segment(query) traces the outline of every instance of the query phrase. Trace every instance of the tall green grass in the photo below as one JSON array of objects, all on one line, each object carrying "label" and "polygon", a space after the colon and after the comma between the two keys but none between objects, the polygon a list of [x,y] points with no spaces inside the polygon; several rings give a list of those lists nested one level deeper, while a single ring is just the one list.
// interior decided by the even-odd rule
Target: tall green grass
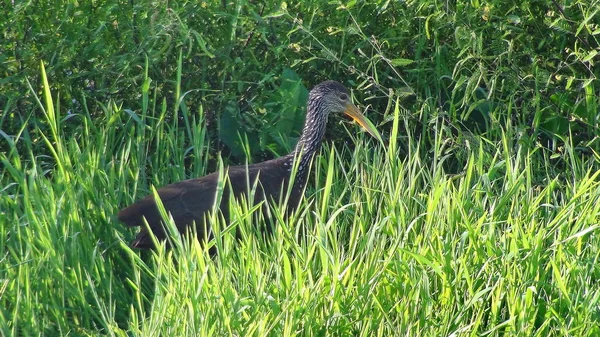
[{"label": "tall green grass", "polygon": [[[248,205],[233,206],[231,226],[243,229],[244,239],[236,242],[233,230],[223,229],[215,244],[220,254],[213,260],[195,240],[182,242],[173,249],[150,252],[133,251],[126,245],[134,234],[114,219],[115,212],[158,185],[205,173],[207,162],[205,124],[178,99],[175,106],[145,103],[139,114],[108,101],[100,116],[60,114],[42,68],[43,96],[37,100],[50,131],[30,133],[25,129],[11,140],[10,151],[0,154],[3,187],[0,202],[2,229],[0,236],[0,329],[3,335],[213,336],[218,335],[265,336],[327,335],[352,336],[599,336],[600,242],[597,232],[600,215],[599,157],[582,156],[567,143],[560,165],[543,151],[519,140],[510,129],[502,130],[500,140],[470,139],[459,175],[446,173],[444,163],[448,158],[443,120],[431,127],[437,137],[433,148],[424,148],[411,132],[402,135],[404,116],[398,105],[391,102],[393,120],[386,148],[361,133],[354,137],[354,147],[326,144],[314,164],[313,182],[301,207],[289,221],[284,221],[280,208],[274,206],[272,214],[279,224],[271,238],[256,233]],[[75,121],[81,125],[82,134],[72,138],[61,124]],[[141,101],[152,102],[153,93],[143,86]],[[37,153],[38,142],[45,144],[48,155]],[[166,123],[166,113],[179,116]]]}]

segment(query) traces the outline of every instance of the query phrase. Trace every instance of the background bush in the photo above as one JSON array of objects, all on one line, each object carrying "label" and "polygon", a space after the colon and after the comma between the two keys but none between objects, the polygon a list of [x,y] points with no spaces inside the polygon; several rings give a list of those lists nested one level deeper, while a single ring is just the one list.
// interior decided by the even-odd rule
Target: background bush
[{"label": "background bush", "polygon": [[[151,106],[165,103],[172,110],[185,92],[184,103],[195,113],[203,106],[213,146],[235,156],[235,162],[244,162],[244,152],[236,131],[247,133],[252,159],[262,160],[288,151],[301,128],[305,89],[325,79],[335,79],[354,89],[359,102],[369,105],[368,115],[384,130],[390,126],[386,95],[399,94],[409,127],[430,142],[427,125],[439,118],[446,120],[449,134],[486,132],[489,137],[497,137],[499,129],[516,128],[525,138],[555,151],[565,137],[573,137],[576,145],[589,149],[598,149],[598,66],[598,2],[496,1],[446,3],[413,1],[334,2],[308,1],[296,4],[282,3],[212,2],[109,1],[105,2],[49,2],[4,4],[0,53],[2,68],[2,92],[0,128],[8,135],[15,135],[25,121],[36,122],[37,107],[25,79],[39,92],[39,60],[45,63],[53,91],[59,94],[63,115],[86,113],[101,119],[100,106],[109,100],[138,114],[142,111],[140,89],[148,85]],[[77,126],[74,122],[65,125],[77,137]],[[330,130],[330,137],[339,138],[343,133]],[[179,56],[183,71],[177,74]],[[425,104],[433,110],[422,109]]]}]

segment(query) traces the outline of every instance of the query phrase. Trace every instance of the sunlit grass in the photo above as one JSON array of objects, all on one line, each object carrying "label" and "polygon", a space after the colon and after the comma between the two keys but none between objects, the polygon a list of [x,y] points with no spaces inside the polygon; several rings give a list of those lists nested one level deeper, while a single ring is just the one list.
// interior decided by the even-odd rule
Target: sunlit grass
[{"label": "sunlit grass", "polygon": [[[250,208],[242,204],[232,208],[232,226],[243,228],[244,239],[237,242],[231,229],[223,228],[215,244],[220,254],[212,259],[196,240],[179,242],[173,249],[142,253],[126,247],[134,233],[115,221],[114,214],[123,206],[151,190],[148,183],[159,185],[185,178],[184,159],[193,154],[192,175],[203,175],[206,165],[205,128],[181,105],[177,113],[190,122],[182,133],[180,125],[149,116],[165,116],[166,106],[137,115],[109,101],[102,117],[94,120],[86,114],[75,115],[85,133],[76,139],[61,133],[63,119],[53,107],[49,90],[44,90],[45,98],[40,106],[53,133],[23,134],[13,141],[26,143],[21,153],[13,146],[10,152],[1,155],[3,191],[0,203],[4,230],[0,233],[0,309],[3,335],[74,335],[155,336],[269,335],[436,336],[486,335],[491,336],[598,336],[598,318],[600,241],[596,233],[600,216],[599,160],[577,156],[569,146],[565,150],[567,171],[555,167],[543,153],[521,145],[506,134],[499,143],[483,139],[470,148],[460,175],[447,174],[444,170],[444,139],[432,149],[423,149],[412,134],[398,135],[403,115],[396,105],[391,133],[386,148],[366,135],[356,135],[354,149],[326,144],[315,162],[312,186],[296,214],[287,223],[278,207],[271,210],[279,225],[273,235],[265,238],[254,230]],[[30,144],[43,140],[52,156],[38,155]]]}]

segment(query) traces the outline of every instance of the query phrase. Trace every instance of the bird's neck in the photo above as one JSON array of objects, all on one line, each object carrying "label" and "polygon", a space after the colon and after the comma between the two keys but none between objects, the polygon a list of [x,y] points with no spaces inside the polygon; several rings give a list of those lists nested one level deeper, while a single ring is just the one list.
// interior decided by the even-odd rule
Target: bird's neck
[{"label": "bird's neck", "polygon": [[299,140],[292,154],[299,158],[301,167],[309,164],[313,156],[319,149],[323,140],[325,133],[327,121],[327,114],[319,113],[322,109],[320,97],[309,97],[307,108],[307,113],[305,123]]},{"label": "bird's neck", "polygon": [[292,168],[294,161],[296,161],[297,171],[294,181],[295,188],[303,189],[306,184],[308,173],[310,169],[310,165],[315,155],[318,151],[324,138],[328,116],[320,111],[324,108],[320,104],[319,97],[309,97],[307,108],[307,113],[305,122],[302,133],[294,151],[287,156],[288,164]]}]

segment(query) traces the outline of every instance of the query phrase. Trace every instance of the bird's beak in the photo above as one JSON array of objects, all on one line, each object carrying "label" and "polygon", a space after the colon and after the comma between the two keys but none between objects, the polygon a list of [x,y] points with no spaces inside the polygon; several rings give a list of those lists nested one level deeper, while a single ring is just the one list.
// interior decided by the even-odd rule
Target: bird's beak
[{"label": "bird's beak", "polygon": [[380,141],[383,145],[383,141],[381,136],[371,121],[367,119],[353,103],[348,102],[345,107],[347,109],[343,112],[352,118],[374,137]]}]

